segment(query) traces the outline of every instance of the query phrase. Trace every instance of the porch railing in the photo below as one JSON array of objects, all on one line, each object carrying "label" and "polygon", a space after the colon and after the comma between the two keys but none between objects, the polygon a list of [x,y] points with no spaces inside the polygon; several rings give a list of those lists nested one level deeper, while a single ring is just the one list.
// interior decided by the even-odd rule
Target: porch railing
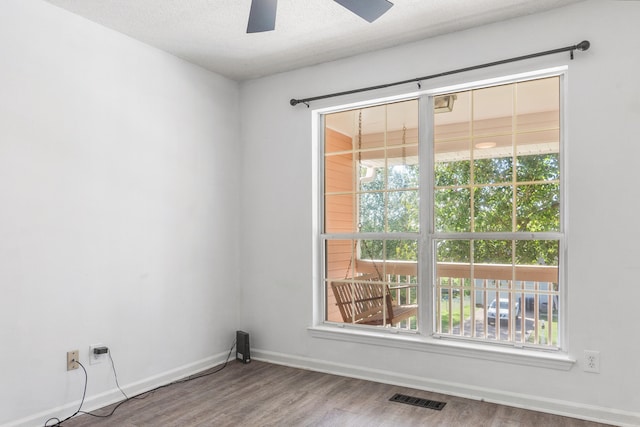
[{"label": "porch railing", "polygon": [[[451,263],[437,263],[436,282],[433,288],[434,296],[438,302],[435,306],[435,334],[486,339],[513,343],[517,345],[558,346],[558,318],[560,303],[560,293],[558,287],[558,266],[485,264]],[[382,262],[359,260],[355,263],[357,274],[382,275],[381,286],[389,286],[393,299],[399,304],[418,304],[417,263],[402,261]],[[392,327],[407,330],[417,330],[417,318],[413,317]],[[509,308],[505,310],[500,308],[500,300],[506,300]],[[494,299],[497,306],[494,313],[488,310]],[[384,275],[380,269],[384,265]]]}]

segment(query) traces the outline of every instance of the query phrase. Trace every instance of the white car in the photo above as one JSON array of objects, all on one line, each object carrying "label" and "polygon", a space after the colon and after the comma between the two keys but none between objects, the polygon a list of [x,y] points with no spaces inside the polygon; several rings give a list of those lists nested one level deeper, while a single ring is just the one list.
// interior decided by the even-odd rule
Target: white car
[{"label": "white car", "polygon": [[[498,313],[500,321],[508,322],[510,318],[510,314],[509,299],[504,298],[500,298],[499,310],[498,307],[497,300],[494,299],[490,304],[487,310],[487,318],[489,325],[495,325],[496,315]],[[520,310],[519,303],[515,301],[515,312],[516,318],[520,314]]]}]

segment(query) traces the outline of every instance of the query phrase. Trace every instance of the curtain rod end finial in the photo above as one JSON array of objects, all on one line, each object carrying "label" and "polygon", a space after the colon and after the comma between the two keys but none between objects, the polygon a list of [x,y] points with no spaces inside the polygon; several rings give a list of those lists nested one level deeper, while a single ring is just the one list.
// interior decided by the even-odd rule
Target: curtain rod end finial
[{"label": "curtain rod end finial", "polygon": [[295,106],[300,102],[296,99],[292,99],[290,100],[290,104],[291,106]]},{"label": "curtain rod end finial", "polygon": [[583,41],[576,45],[576,48],[581,51],[585,51],[589,49],[590,47],[590,42],[586,40]]}]

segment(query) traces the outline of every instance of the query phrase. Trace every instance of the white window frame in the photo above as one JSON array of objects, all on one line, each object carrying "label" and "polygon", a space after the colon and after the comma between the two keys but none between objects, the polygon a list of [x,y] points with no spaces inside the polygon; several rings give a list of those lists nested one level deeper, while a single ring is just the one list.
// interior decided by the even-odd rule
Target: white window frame
[{"label": "white window frame", "polygon": [[[431,89],[419,92],[317,109],[312,111],[312,135],[316,149],[314,166],[317,172],[314,190],[316,207],[314,241],[316,257],[315,267],[313,324],[308,329],[312,337],[452,355],[564,370],[569,370],[576,361],[568,355],[567,323],[568,293],[566,276],[567,226],[566,216],[568,203],[566,191],[567,161],[567,132],[565,123],[567,82],[567,65],[553,68]],[[433,136],[433,97],[442,94],[544,78],[558,76],[560,80],[560,233],[548,233],[548,237],[559,240],[559,279],[560,299],[558,337],[559,345],[558,349],[522,348],[509,343],[494,342],[435,334],[434,293],[435,278],[433,241],[443,237],[443,233],[434,233],[433,226]],[[420,179],[420,217],[421,223],[419,243],[418,278],[421,288],[418,292],[419,303],[418,332],[411,334],[401,333],[394,329],[344,324],[324,321],[325,287],[322,280],[324,264],[324,238],[321,233],[323,218],[324,172],[323,167],[324,115],[341,111],[372,106],[416,98],[419,97]],[[514,233],[494,233],[490,238],[512,238]]]}]

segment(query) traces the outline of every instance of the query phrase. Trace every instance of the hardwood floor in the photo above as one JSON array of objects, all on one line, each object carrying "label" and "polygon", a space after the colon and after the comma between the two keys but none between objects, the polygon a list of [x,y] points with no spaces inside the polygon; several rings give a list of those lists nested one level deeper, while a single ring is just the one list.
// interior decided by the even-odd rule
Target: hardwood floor
[{"label": "hardwood floor", "polygon": [[[254,360],[246,365],[234,361],[221,371],[210,376],[160,389],[144,399],[133,399],[119,407],[112,417],[101,419],[82,414],[64,423],[66,427],[99,426],[137,427],[144,426],[180,427],[207,426],[433,426],[544,426],[592,427],[604,425],[580,420],[395,386],[275,365]],[[446,406],[441,411],[388,401],[396,393],[445,402]],[[111,406],[94,412],[98,414],[109,413]]]}]

